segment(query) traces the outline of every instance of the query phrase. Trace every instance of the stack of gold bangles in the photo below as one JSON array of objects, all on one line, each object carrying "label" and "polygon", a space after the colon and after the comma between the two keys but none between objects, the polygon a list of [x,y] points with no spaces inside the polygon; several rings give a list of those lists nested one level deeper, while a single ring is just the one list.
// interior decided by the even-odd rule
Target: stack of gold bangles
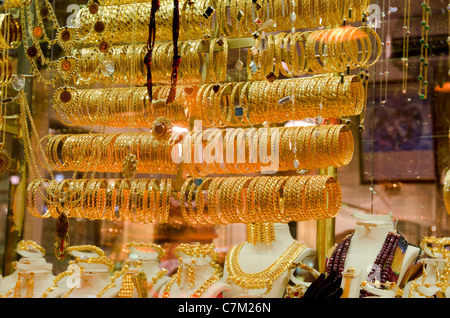
[{"label": "stack of gold bangles", "polygon": [[135,155],[137,160],[137,173],[152,173],[175,174],[177,169],[177,165],[172,159],[171,154],[174,142],[172,140],[164,141],[160,141],[153,137],[152,133],[118,133],[116,134],[88,134],[66,135],[58,135],[51,137],[47,145],[46,154],[52,169],[59,171],[86,171],[109,172],[123,172],[122,166],[125,159],[130,153]]},{"label": "stack of gold bangles", "polygon": [[[108,34],[109,41],[114,43],[127,42],[134,37],[137,42],[146,43],[148,38],[148,25],[150,18],[152,4],[149,1],[144,3],[135,3],[123,5],[118,5],[100,6],[97,12],[93,14],[89,11],[89,7],[81,9],[78,15],[80,23],[80,34],[86,43],[95,43],[102,38],[103,34]],[[180,0],[180,11],[179,40],[203,38],[207,34],[211,34],[212,16],[207,14],[211,1],[207,0],[193,3],[188,0]],[[156,15],[156,39],[160,41],[172,40],[173,1],[167,0],[161,0],[160,7]]]},{"label": "stack of gold bangles", "polygon": [[[205,178],[197,182],[198,179],[188,178],[184,183],[181,190],[181,212],[184,219],[188,224],[206,224],[257,223],[265,222],[286,223],[292,221],[316,220],[335,217],[339,212],[342,198],[340,186],[336,179],[330,176],[296,176],[294,177],[253,177]],[[205,210],[205,200],[208,204]]]},{"label": "stack of gold bangles", "polygon": [[[27,205],[30,212],[33,216],[40,218],[58,217],[60,211],[66,211],[69,217],[84,218],[91,220],[126,221],[134,223],[164,223],[168,221],[170,206],[170,199],[172,192],[172,181],[168,179],[138,179],[132,180],[120,179],[116,180],[96,179],[72,179],[60,181],[47,181],[49,186],[38,180],[31,182],[27,191]],[[39,213],[36,202],[39,195],[47,202],[47,211],[43,214]]]},{"label": "stack of gold bangles", "polygon": [[[164,117],[170,120],[172,124],[179,126],[186,126],[188,123],[188,115],[193,103],[195,103],[195,91],[197,90],[195,86],[180,87],[176,94],[176,102],[164,106],[155,108],[148,98],[147,87],[133,87],[94,89],[78,90],[64,87],[54,91],[53,106],[60,116],[64,116],[64,120],[67,124],[80,126],[101,125],[107,127],[144,127],[151,128],[154,120],[160,117]],[[153,88],[153,100],[163,100],[168,96],[170,86],[159,86]],[[65,99],[69,90],[71,95],[70,101]]]},{"label": "stack of gold bangles", "polygon": [[[268,169],[275,164],[277,171],[309,170],[323,168],[331,166],[340,167],[349,164],[353,156],[354,148],[353,136],[347,125],[316,125],[312,126],[273,128],[255,128],[219,129],[191,132],[184,137],[182,150],[184,162],[191,176],[204,176],[214,174],[236,174],[260,172],[266,168]],[[216,150],[216,154],[211,154],[211,158],[208,157],[207,148]],[[203,153],[202,159],[197,156],[200,149]]]},{"label": "stack of gold bangles", "polygon": [[21,25],[18,19],[14,19],[11,14],[0,14],[0,47],[4,49],[12,49],[17,48],[20,44],[22,40],[22,34]]},{"label": "stack of gold bangles", "polygon": [[[80,81],[85,83],[88,78],[91,82],[99,81],[110,81],[110,78],[105,78],[102,76],[100,65],[108,60],[114,64],[114,75],[112,79],[115,84],[125,84],[142,85],[146,84],[147,69],[143,61],[147,51],[146,45],[139,45],[133,45],[113,46],[108,54],[102,53],[96,48],[85,48],[74,50],[74,56],[78,57],[80,71],[78,76]],[[181,57],[181,61],[178,70],[178,84],[199,84],[202,80],[202,68],[205,61],[206,50],[209,45],[209,64],[212,66],[207,73],[206,82],[220,82],[225,80],[227,70],[226,65],[228,53],[228,44],[226,39],[215,39],[210,41],[203,39],[191,41],[183,41],[179,43],[178,50]],[[151,65],[152,73],[152,82],[155,84],[170,84],[171,80],[173,51],[173,42],[157,42],[153,49],[153,56]]]},{"label": "stack of gold bangles", "polygon": [[[165,109],[154,109],[146,96],[147,92],[146,87],[77,90],[65,87],[55,90],[53,108],[65,117],[68,125],[101,125],[109,127],[151,127],[154,119],[161,116],[168,118],[175,125],[187,126],[189,114],[198,109],[204,124],[209,127],[243,126],[298,120],[320,116],[333,118],[360,115],[365,105],[364,82],[356,75],[349,76],[325,76],[266,81],[237,82],[206,84],[199,86],[181,85],[177,91],[176,103]],[[154,86],[153,91],[153,100],[164,99],[168,94],[170,86]],[[65,98],[69,91],[70,98]]]},{"label": "stack of gold bangles", "polygon": [[307,118],[314,118],[318,116],[336,118],[359,115],[363,111],[365,103],[364,85],[357,75],[349,76],[327,76],[300,78],[269,81],[261,81],[239,82],[219,84],[207,84],[200,86],[196,98],[196,107],[201,110],[201,117],[205,125],[209,127],[244,126],[268,123],[285,122],[291,120],[299,120]]},{"label": "stack of gold bangles", "polygon": [[325,0],[297,0],[293,1],[289,0],[232,0],[228,1],[217,1],[216,11],[218,24],[222,34],[227,37],[248,36],[254,35],[255,30],[257,30],[261,23],[269,20],[273,20],[273,24],[267,29],[271,32],[274,27],[278,31],[287,31],[293,29],[314,29],[318,27],[333,27],[337,25],[341,25],[345,22],[350,23],[362,21],[364,12],[370,4],[370,0],[337,0],[333,1]]},{"label": "stack of gold bangles", "polygon": [[[264,80],[269,72],[273,71],[273,65],[270,61],[275,60],[275,76],[281,75],[289,77],[307,74],[319,74],[341,72],[347,72],[351,70],[371,66],[379,60],[382,50],[381,41],[375,30],[366,26],[360,27],[349,27],[292,33],[280,33],[276,35],[266,35],[266,50],[248,50],[247,65],[250,65],[252,61],[263,66],[254,73],[248,68],[248,77],[253,80]],[[262,40],[257,40],[258,44]]]}]

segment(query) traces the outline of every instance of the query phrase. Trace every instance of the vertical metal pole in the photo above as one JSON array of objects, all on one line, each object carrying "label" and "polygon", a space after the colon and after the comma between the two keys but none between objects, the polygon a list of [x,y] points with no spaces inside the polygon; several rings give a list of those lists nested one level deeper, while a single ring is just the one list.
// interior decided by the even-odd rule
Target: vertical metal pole
[{"label": "vertical metal pole", "polygon": [[19,184],[10,184],[8,198],[9,199],[5,232],[5,245],[2,269],[2,275],[5,276],[10,275],[13,271],[12,262],[16,260],[17,256],[16,249],[17,244],[23,237],[24,219],[26,208],[27,170],[23,149],[21,146],[19,136],[13,136],[12,155],[13,161],[17,164],[12,168],[11,175],[19,176]]},{"label": "vertical metal pole", "polygon": [[[8,196],[8,207],[6,225],[4,230],[5,236],[5,245],[2,263],[2,276],[10,275],[14,270],[12,264],[17,258],[16,247],[18,242],[23,239],[24,221],[26,210],[26,194],[28,178],[28,172],[23,145],[21,140],[20,126],[18,136],[13,136],[12,141],[12,151],[11,155],[13,165],[10,174],[20,177],[17,184],[10,184]],[[17,61],[17,74],[30,74],[30,66],[26,56],[22,44],[17,50],[18,54]],[[26,76],[26,81],[25,92],[30,103],[31,99],[33,79]],[[18,125],[17,121],[9,123]],[[16,114],[18,114],[18,109],[15,109]]]},{"label": "vertical metal pole", "polygon": [[[317,220],[316,237],[316,260],[318,271],[322,273],[325,271],[326,259],[327,253],[330,248],[335,245],[335,218],[329,218],[327,219]],[[319,170],[319,175],[329,175],[337,178],[337,168],[333,167],[327,167],[329,168]]]}]

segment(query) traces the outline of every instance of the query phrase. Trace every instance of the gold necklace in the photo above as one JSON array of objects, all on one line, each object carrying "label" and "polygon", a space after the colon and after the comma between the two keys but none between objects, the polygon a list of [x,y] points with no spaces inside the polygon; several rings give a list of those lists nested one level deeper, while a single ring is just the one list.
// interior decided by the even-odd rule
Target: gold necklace
[{"label": "gold necklace", "polygon": [[150,291],[159,279],[160,279],[168,273],[167,269],[163,268],[156,274],[152,277],[150,282],[148,284],[148,288]]},{"label": "gold necklace", "polygon": [[[21,25],[24,36],[23,44],[26,55],[32,67],[32,72],[36,77],[37,81],[43,83],[44,87],[50,85],[54,87],[59,77],[67,87],[67,82],[77,74],[79,73],[78,61],[73,57],[69,56],[70,52],[78,37],[77,29],[69,27],[61,27],[58,22],[56,15],[50,3],[46,0],[43,7],[39,6],[39,1],[34,1],[36,9],[36,17],[37,25],[33,24],[33,13],[30,8],[32,6],[21,6]],[[49,50],[53,45],[58,44],[64,52],[64,56],[58,60],[47,59],[41,48],[41,41],[46,43]],[[52,23],[52,29],[57,31],[56,39],[50,39],[45,32],[45,27],[44,18]],[[45,78],[38,64],[47,66],[51,73],[54,68],[57,70],[56,74],[51,74],[49,80]],[[31,45],[28,45],[28,36],[32,41]]]},{"label": "gold necklace", "polygon": [[[1,118],[3,118],[3,125],[1,129],[1,133],[0,154],[0,175],[5,174],[10,171],[12,161],[10,155],[5,151],[4,147],[6,140],[6,121],[7,113],[6,115],[7,107],[7,103],[2,102],[8,94],[8,83],[6,79],[8,77],[6,73],[4,76],[5,82],[2,81],[1,90],[2,97],[0,104]],[[2,51],[2,58],[1,62],[3,68],[9,61],[9,49],[8,45],[5,45]],[[10,27],[5,27],[4,33],[2,35],[6,42],[9,43],[11,39],[10,38]],[[6,13],[6,25],[9,25],[11,19],[10,10],[8,9]],[[8,73],[5,68],[1,71]]]},{"label": "gold necklace", "polygon": [[125,265],[121,270],[116,272],[111,278],[111,283],[103,287],[99,292],[96,297],[99,298],[101,298],[105,292],[112,288],[116,287],[116,281],[120,276],[125,275],[125,274],[129,269],[129,265]]},{"label": "gold necklace", "polygon": [[409,50],[409,41],[411,32],[410,29],[410,0],[405,0],[404,8],[405,14],[404,12],[403,39],[403,45],[402,68],[402,74],[403,72],[402,81],[402,93],[407,95],[408,75],[408,70],[409,64],[408,66]]},{"label": "gold necklace", "polygon": [[419,82],[419,95],[420,99],[427,99],[428,85],[428,64],[429,66],[428,57],[429,45],[428,41],[429,25],[429,17],[431,9],[429,4],[429,0],[423,0],[422,7],[422,16],[421,27],[422,27],[420,43],[420,59],[419,74],[418,78]]},{"label": "gold necklace", "polygon": [[235,284],[246,289],[250,289],[267,288],[266,294],[271,290],[273,281],[280,277],[284,272],[291,268],[292,264],[307,247],[300,242],[294,241],[282,255],[273,263],[263,271],[255,273],[247,273],[239,266],[239,255],[243,247],[247,243],[242,243],[233,247],[231,251],[227,254],[226,261],[227,270],[229,274],[227,279],[232,281]]},{"label": "gold necklace", "polygon": [[48,294],[55,290],[58,286],[58,282],[64,277],[69,275],[73,273],[73,271],[71,270],[67,271],[65,271],[61,273],[57,276],[55,278],[53,282],[54,284],[45,291],[41,298],[45,298],[49,295]]},{"label": "gold necklace", "polygon": [[[200,298],[207,289],[220,279],[220,277],[217,273],[217,270],[215,270],[211,277],[210,277],[189,297],[192,298]],[[172,277],[166,285],[163,292],[162,297],[163,298],[169,298],[170,296],[170,291],[172,287],[175,282],[176,281],[181,279],[181,272],[179,269],[176,274]]]}]

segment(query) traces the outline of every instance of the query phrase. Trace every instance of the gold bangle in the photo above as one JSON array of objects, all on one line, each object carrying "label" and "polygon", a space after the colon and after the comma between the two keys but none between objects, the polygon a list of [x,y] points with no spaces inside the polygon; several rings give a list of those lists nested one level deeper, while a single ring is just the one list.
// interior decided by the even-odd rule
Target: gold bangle
[{"label": "gold bangle", "polygon": [[44,256],[46,252],[44,248],[35,242],[31,240],[22,240],[20,241],[19,241],[16,247],[16,250],[19,251],[32,251],[34,254],[36,251],[38,252],[43,256]]},{"label": "gold bangle", "polygon": [[161,245],[153,243],[139,242],[134,241],[126,243],[126,247],[130,250],[137,247],[142,247],[151,249],[157,252],[158,256],[159,260],[160,259],[166,254],[166,252],[162,247]]}]

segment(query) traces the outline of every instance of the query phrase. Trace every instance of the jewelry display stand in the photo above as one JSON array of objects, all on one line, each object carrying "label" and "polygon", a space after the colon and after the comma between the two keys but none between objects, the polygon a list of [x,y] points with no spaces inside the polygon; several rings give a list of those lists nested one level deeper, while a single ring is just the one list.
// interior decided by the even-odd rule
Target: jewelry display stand
[{"label": "jewelry display stand", "polygon": [[[165,286],[161,289],[159,297],[162,298],[222,298],[224,293],[230,290],[230,286],[224,282],[220,281],[221,269],[219,265],[215,263],[216,255],[214,251],[207,253],[202,251],[191,253],[181,249],[177,253],[179,264],[177,272],[172,277]],[[201,247],[198,243],[187,247]]]},{"label": "jewelry display stand", "polygon": [[[249,289],[237,285],[228,279],[230,269],[226,260],[225,264],[224,273],[222,280],[229,283],[232,289],[228,292],[223,293],[225,297],[234,297],[238,298],[253,297],[282,298],[285,292],[286,287],[295,268],[290,268],[295,264],[315,254],[313,250],[305,246],[295,240],[290,233],[289,226],[285,224],[278,223],[274,225],[275,236],[273,241],[268,244],[262,242],[253,244],[246,242],[240,244],[241,248],[240,253],[229,260],[241,268],[243,272],[255,275],[261,274],[261,279],[267,279],[271,284],[269,293],[267,288]],[[287,265],[287,270],[275,280],[271,281],[272,277],[264,277],[264,271],[266,270],[280,258],[281,254],[290,248],[294,244],[298,245],[300,254]],[[230,254],[226,256],[229,258]]]},{"label": "jewelry display stand", "polygon": [[[114,283],[102,294],[101,298],[113,298],[118,297],[123,286],[124,282],[124,278],[126,274],[131,274],[135,275],[139,273],[144,273],[146,278],[147,292],[147,298],[158,298],[159,292],[163,285],[167,283],[170,278],[167,275],[167,270],[160,267],[160,259],[163,251],[160,246],[156,246],[159,249],[155,252],[145,252],[137,249],[135,245],[131,244],[128,244],[130,251],[129,258],[125,263],[124,269],[120,273],[120,274],[114,277]],[[137,288],[134,285],[131,298],[140,298]],[[156,247],[153,244],[140,244],[146,246],[151,246]]]},{"label": "jewelry display stand", "polygon": [[[343,278],[342,287],[351,288],[352,292],[347,293],[348,298],[360,298],[360,288],[355,288],[355,286],[361,286],[366,279],[371,280],[368,276],[371,272],[376,259],[383,247],[385,240],[389,233],[397,233],[394,223],[391,215],[370,215],[357,213],[353,215],[358,220],[354,231],[347,246],[348,251],[345,257],[344,267],[340,270],[352,269],[356,270],[359,274],[352,279],[350,285],[345,286],[346,280]],[[417,260],[421,252],[420,248],[408,244],[404,255],[397,281],[400,282],[409,266]],[[391,291],[385,291],[371,287],[369,282],[364,288],[369,289],[372,294],[377,294],[382,297],[393,297],[396,295]],[[382,267],[376,270],[381,276]],[[378,281],[381,278],[377,277]]]},{"label": "jewelry display stand", "polygon": [[[72,286],[67,286],[71,288],[60,297],[64,298],[97,298],[104,288],[110,284],[111,284],[111,263],[108,263],[106,258],[100,259],[105,256],[102,250],[91,250],[87,248],[81,248],[69,251],[70,255],[76,258],[76,259],[72,266],[73,273],[67,277],[66,282],[70,280]],[[102,260],[98,262],[95,260]]]},{"label": "jewelry display stand", "polygon": [[95,266],[91,267],[89,266],[82,271],[79,277],[79,285],[71,289],[62,296],[62,298],[96,298],[103,288],[111,283],[111,279],[109,270],[105,268],[97,268],[100,266]]},{"label": "jewelry display stand", "polygon": [[[38,219],[56,219],[53,247],[57,262],[73,256],[66,270],[55,277],[40,248],[17,250],[21,257],[10,276],[0,277],[0,295],[6,297],[93,298],[300,298],[310,284],[298,269],[305,269],[316,278],[322,273],[342,280],[343,298],[408,297],[421,298],[447,294],[450,272],[450,254],[428,254],[421,280],[416,279],[402,288],[411,267],[422,256],[421,249],[407,242],[390,215],[353,213],[357,220],[354,232],[336,245],[335,220],[345,204],[337,170],[352,163],[357,143],[363,141],[369,94],[382,94],[380,104],[387,104],[389,66],[395,40],[389,29],[394,6],[388,3],[372,25],[371,0],[201,0],[86,0],[74,13],[75,23],[72,27],[50,0],[9,0],[0,6],[2,65],[8,70],[0,80],[2,132],[0,170],[20,176],[20,183],[10,188],[4,272],[12,263],[17,236],[8,230],[47,237],[46,225],[35,231],[22,231],[22,208]],[[414,10],[422,10],[418,100],[428,99],[428,72],[430,0],[422,0],[422,5]],[[110,257],[94,245],[74,246],[69,234],[69,219],[98,221],[92,241],[111,250]],[[19,54],[30,63],[25,75],[44,87],[50,99],[42,112],[39,88],[28,87],[18,70],[13,82],[8,51],[23,45]],[[154,226],[147,231],[149,243],[128,242],[128,260],[120,240],[109,240],[100,229],[112,226],[108,223],[123,224],[123,230],[107,232],[129,238],[136,224]],[[7,118],[16,120],[24,156],[11,161],[4,148]],[[405,0],[403,35],[403,94],[407,92],[411,5],[410,0]],[[221,264],[214,241],[217,227],[244,223],[247,227],[247,240],[239,244],[227,228],[220,247]],[[291,233],[291,222],[316,221],[315,244],[313,249]],[[174,247],[179,269],[170,277],[161,264],[164,251],[156,242]],[[182,229],[209,226],[211,231],[198,231],[201,243],[184,243],[198,240],[191,230],[182,233]],[[382,57],[381,70],[374,69],[373,91],[369,91],[369,76]],[[21,113],[17,117],[5,115],[10,103]],[[50,119],[36,125],[41,115],[51,113]],[[363,171],[365,148],[358,151]],[[138,249],[143,246],[155,249],[151,253]],[[444,200],[450,207],[450,196],[444,192]],[[370,118],[375,129],[375,109]],[[7,93],[10,82],[15,94]],[[167,262],[176,261],[169,252]]]},{"label": "jewelry display stand", "polygon": [[447,298],[447,295],[450,295],[450,287],[447,287],[445,293],[442,293],[441,289],[438,285],[440,281],[440,273],[444,273],[445,261],[442,259],[431,259],[428,258],[420,260],[422,261],[424,267],[422,276],[414,280],[407,283],[403,291],[402,298],[431,298],[435,296],[435,295],[442,298]]},{"label": "jewelry display stand", "polygon": [[23,297],[40,298],[49,287],[53,284],[54,276],[52,273],[53,265],[49,263],[47,263],[45,259],[40,257],[39,258],[23,257],[16,264],[16,270],[10,275],[3,278],[0,282],[0,295],[4,295],[9,298],[18,297]]},{"label": "jewelry display stand", "polygon": [[20,241],[17,246],[16,250],[20,257],[19,261],[15,262],[14,265],[15,270],[12,274],[2,278],[0,281],[0,295],[10,298],[18,298],[22,297],[33,298],[40,298],[44,293],[53,283],[54,276],[52,272],[53,270],[53,265],[45,260],[45,250],[34,242],[32,241]]},{"label": "jewelry display stand", "polygon": [[449,281],[450,279],[450,273],[449,252],[448,247],[450,240],[448,237],[441,238],[429,237],[425,237],[422,241],[420,245],[425,255],[425,258],[421,259],[422,269],[422,275],[407,283],[403,291],[403,298],[447,298],[450,293]]}]

